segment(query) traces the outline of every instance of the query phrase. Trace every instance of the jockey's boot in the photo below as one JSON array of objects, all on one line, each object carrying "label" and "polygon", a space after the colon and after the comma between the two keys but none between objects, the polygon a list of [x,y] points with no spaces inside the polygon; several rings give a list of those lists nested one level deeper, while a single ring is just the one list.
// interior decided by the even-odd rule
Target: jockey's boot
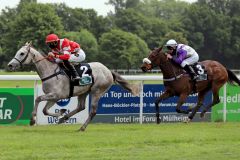
[{"label": "jockey's boot", "polygon": [[185,65],[184,70],[188,72],[186,73],[189,73],[190,76],[193,81],[197,81],[195,80],[199,77],[198,76],[195,72],[192,66],[189,65]]},{"label": "jockey's boot", "polygon": [[74,66],[67,60],[66,61],[65,59],[64,64],[67,68],[71,74],[72,75],[72,79],[73,81],[81,79],[76,70]]}]

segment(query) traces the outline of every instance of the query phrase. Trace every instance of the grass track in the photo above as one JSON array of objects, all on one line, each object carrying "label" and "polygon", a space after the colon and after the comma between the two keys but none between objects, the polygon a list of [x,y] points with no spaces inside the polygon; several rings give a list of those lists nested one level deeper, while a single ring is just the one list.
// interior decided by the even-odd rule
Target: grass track
[{"label": "grass track", "polygon": [[147,160],[202,160],[206,159],[211,160],[224,160],[228,159],[235,160],[239,160],[240,154],[240,123],[195,123],[187,124],[177,123],[165,124],[160,125],[152,124],[146,124],[142,125],[138,124],[90,124],[85,132],[76,132],[80,125],[64,125],[25,127],[27,126],[0,126],[0,160],[54,160],[73,160],[100,159]]}]

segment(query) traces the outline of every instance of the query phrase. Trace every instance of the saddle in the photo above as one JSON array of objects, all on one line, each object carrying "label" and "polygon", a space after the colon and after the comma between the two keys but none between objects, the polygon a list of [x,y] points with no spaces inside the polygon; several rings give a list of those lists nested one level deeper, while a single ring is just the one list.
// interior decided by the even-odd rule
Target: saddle
[{"label": "saddle", "polygon": [[208,78],[207,72],[205,66],[203,66],[203,65],[199,63],[196,63],[192,65],[193,68],[195,72],[198,76],[199,77],[195,80],[197,81],[201,81],[209,79]]},{"label": "saddle", "polygon": [[83,63],[76,65],[74,65],[75,68],[79,75],[81,79],[79,80],[71,81],[72,77],[71,78],[71,73],[63,66],[65,65],[61,63],[60,65],[59,63],[60,68],[64,71],[69,78],[70,88],[69,97],[72,97],[73,93],[73,90],[74,86],[82,86],[92,84],[94,83],[94,79],[92,74],[92,70],[89,64],[87,63]]}]

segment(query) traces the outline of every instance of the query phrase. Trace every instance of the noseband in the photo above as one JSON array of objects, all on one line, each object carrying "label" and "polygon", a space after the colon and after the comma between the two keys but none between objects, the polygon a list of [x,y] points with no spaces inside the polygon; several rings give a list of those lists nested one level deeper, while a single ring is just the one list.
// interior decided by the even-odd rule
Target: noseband
[{"label": "noseband", "polygon": [[[167,58],[166,61],[163,61],[160,63],[159,64],[153,63],[152,62],[149,58],[145,58],[148,59],[151,63],[152,67],[160,66],[158,67],[162,68],[168,65],[167,64],[167,63],[171,63],[169,64],[170,68],[171,72],[172,70],[173,76],[172,78],[167,78],[167,79],[165,78],[162,80],[167,81],[173,81],[177,79],[182,78],[180,77],[184,74],[180,73],[181,74],[177,75],[175,69],[173,68],[173,64],[170,62],[169,61]],[[153,59],[159,58],[161,58],[156,56],[162,56],[159,54],[165,54],[163,53],[157,52],[151,56],[153,56]]]},{"label": "noseband", "polygon": [[19,61],[20,66],[22,67],[23,62],[26,60],[30,52],[30,46],[29,49],[25,57],[21,60],[17,59],[19,58],[14,57],[13,59],[15,59],[18,63]]},{"label": "noseband", "polygon": [[[17,59],[19,58],[14,57],[13,59],[14,59],[18,62],[19,62],[21,68],[23,65],[23,64],[26,60],[30,52],[31,48],[30,46],[28,50],[28,51],[25,57],[21,60]],[[45,57],[41,59],[34,62],[33,63],[35,64],[43,60],[44,59],[48,58],[49,57]]]}]

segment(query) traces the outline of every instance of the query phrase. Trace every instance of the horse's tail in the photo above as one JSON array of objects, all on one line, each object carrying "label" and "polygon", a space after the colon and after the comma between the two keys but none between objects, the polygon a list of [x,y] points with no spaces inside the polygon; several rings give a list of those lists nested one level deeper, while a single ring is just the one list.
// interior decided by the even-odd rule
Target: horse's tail
[{"label": "horse's tail", "polygon": [[116,83],[122,86],[122,87],[130,92],[135,96],[139,96],[140,92],[140,85],[138,84],[131,84],[127,82],[124,78],[117,73],[112,71],[111,70],[113,78],[115,83]]},{"label": "horse's tail", "polygon": [[238,78],[231,70],[227,69],[228,77],[228,83],[231,83],[229,84],[234,85],[234,81],[235,82],[240,86],[240,80]]}]

